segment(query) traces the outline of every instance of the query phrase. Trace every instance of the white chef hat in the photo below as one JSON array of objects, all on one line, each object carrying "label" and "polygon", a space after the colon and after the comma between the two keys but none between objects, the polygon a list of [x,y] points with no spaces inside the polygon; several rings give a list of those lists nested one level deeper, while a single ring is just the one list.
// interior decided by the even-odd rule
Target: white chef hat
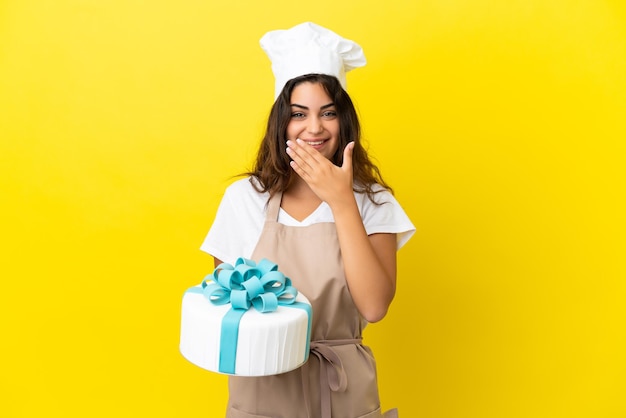
[{"label": "white chef hat", "polygon": [[287,81],[298,76],[311,73],[318,73],[336,76],[345,90],[346,86],[346,73],[351,70],[366,65],[366,60],[362,48],[354,42],[343,38],[330,30],[310,22],[306,22],[285,30],[276,30],[268,32],[260,39],[261,46],[272,62],[272,68],[275,78],[275,99],[279,94]]}]

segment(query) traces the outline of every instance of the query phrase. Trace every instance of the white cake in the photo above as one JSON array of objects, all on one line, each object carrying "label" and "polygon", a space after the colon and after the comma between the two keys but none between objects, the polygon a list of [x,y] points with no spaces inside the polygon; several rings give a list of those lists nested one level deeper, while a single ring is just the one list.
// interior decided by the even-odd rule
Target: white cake
[{"label": "white cake", "polygon": [[[221,334],[224,326],[223,317],[232,309],[231,304],[216,305],[212,303],[203,295],[201,285],[188,290],[183,296],[180,345],[180,350],[183,356],[192,363],[204,369],[216,372],[244,376],[259,376],[279,374],[293,370],[304,364],[308,357],[310,316],[302,305],[307,305],[310,313],[310,302],[299,292],[294,305],[279,305],[275,311],[262,313],[251,307],[241,317],[235,346],[221,347]],[[234,373],[220,368],[220,352],[229,352],[236,357]]]}]

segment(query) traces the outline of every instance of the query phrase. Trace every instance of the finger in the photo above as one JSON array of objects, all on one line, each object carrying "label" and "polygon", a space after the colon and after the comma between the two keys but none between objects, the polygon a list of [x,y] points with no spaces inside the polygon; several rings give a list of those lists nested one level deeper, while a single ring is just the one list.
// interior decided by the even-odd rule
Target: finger
[{"label": "finger", "polygon": [[353,140],[352,142],[348,143],[344,149],[343,154],[343,159],[342,168],[345,172],[345,170],[350,171],[352,170],[352,157],[355,144]]},{"label": "finger", "polygon": [[295,141],[287,141],[288,147],[288,153],[293,160],[296,161],[303,170],[314,170],[327,162],[327,159],[313,147],[309,145],[304,141],[298,139]]},{"label": "finger", "polygon": [[289,164],[290,164],[291,167],[296,173],[297,174],[306,181],[306,179],[308,176],[306,172],[301,167],[297,162],[292,160]]},{"label": "finger", "polygon": [[302,147],[298,147],[298,145],[293,141],[287,141],[287,147],[286,151],[292,160],[292,162],[296,163],[300,170],[304,170],[309,166],[305,160],[307,154],[303,152]]},{"label": "finger", "polygon": [[306,159],[312,162],[315,161],[322,161],[326,159],[320,152],[304,141],[297,137],[296,141],[297,150],[300,151],[300,156],[304,159]]}]

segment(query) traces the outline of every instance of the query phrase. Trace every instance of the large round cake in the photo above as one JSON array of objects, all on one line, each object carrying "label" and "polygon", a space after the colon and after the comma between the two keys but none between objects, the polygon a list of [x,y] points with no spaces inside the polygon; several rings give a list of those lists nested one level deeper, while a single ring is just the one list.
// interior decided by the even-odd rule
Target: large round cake
[{"label": "large round cake", "polygon": [[[270,312],[262,312],[252,307],[246,310],[236,309],[230,303],[220,304],[212,303],[202,286],[196,286],[187,290],[183,296],[180,341],[180,353],[192,363],[204,369],[220,373],[244,376],[259,376],[280,374],[298,368],[308,359],[311,305],[304,295],[298,292],[293,303],[280,305]],[[234,313],[236,320],[231,319]]]}]

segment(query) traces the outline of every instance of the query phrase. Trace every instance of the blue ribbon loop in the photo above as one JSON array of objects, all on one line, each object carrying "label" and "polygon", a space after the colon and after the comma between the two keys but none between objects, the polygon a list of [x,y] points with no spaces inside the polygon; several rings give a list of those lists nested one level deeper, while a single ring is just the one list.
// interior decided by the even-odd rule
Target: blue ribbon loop
[{"label": "blue ribbon loop", "polygon": [[309,321],[306,354],[308,358],[312,312],[310,305],[296,302],[297,289],[291,285],[291,280],[278,270],[277,264],[265,259],[257,262],[241,257],[236,260],[234,266],[224,263],[217,266],[212,274],[206,276],[201,285],[203,294],[211,303],[218,305],[231,304],[231,308],[223,318],[221,331],[219,371],[224,373],[235,374],[235,368],[239,323],[246,311],[252,307],[258,311],[264,313],[276,311],[279,305],[288,306],[303,309],[307,312]]}]

